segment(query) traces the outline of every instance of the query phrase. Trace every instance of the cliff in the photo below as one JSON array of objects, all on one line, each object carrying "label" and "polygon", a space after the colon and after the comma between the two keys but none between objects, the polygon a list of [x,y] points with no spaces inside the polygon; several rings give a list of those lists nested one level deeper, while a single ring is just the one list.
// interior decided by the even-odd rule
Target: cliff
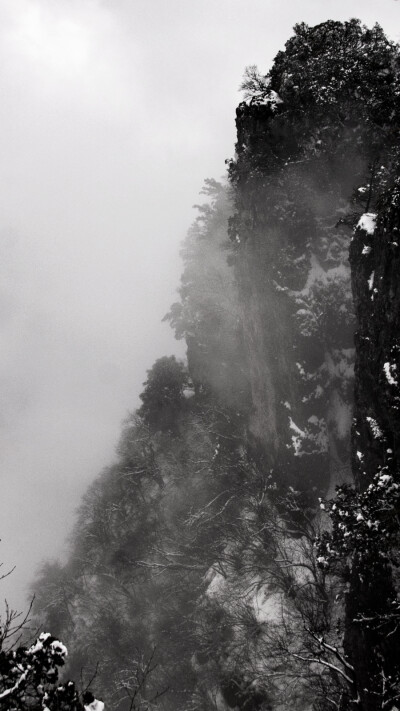
[{"label": "cliff", "polygon": [[395,158],[387,177],[387,186],[377,203],[377,213],[364,215],[358,223],[350,251],[354,300],[357,315],[355,411],[352,431],[353,467],[357,492],[351,508],[357,508],[353,559],[349,576],[349,589],[346,614],[347,628],[345,647],[355,669],[355,679],[362,708],[370,710],[385,706],[389,708],[397,698],[400,673],[398,650],[400,646],[399,617],[399,512],[400,498],[398,429],[399,425],[399,323],[400,309],[398,235],[400,226],[399,197],[399,166]]},{"label": "cliff", "polygon": [[135,708],[260,711],[292,709],[363,709],[394,708],[398,692],[397,644],[398,458],[398,256],[399,200],[396,122],[399,117],[398,50],[376,26],[370,31],[354,19],[347,23],[328,22],[313,28],[300,24],[266,77],[250,67],[243,83],[247,99],[238,106],[236,157],[229,164],[229,185],[206,180],[205,200],[184,244],[180,298],[166,317],[187,346],[187,365],[171,357],[160,358],[148,372],[139,410],[126,421],[115,463],[104,471],[85,495],[72,539],[70,559],[66,565],[47,565],[35,585],[37,617],[74,648],[68,671],[77,675],[83,666],[87,677],[98,659],[98,685],[110,708],[120,711]]}]

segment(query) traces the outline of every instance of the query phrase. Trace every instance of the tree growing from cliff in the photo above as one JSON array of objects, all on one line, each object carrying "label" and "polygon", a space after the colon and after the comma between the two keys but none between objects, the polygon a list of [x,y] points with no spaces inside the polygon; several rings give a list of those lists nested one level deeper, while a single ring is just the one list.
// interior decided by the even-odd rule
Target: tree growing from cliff
[{"label": "tree growing from cliff", "polygon": [[143,418],[144,422],[153,429],[165,431],[175,429],[177,424],[177,417],[181,411],[184,400],[183,390],[188,383],[188,375],[184,366],[175,356],[165,357],[157,360],[148,372],[148,376],[141,395],[142,405],[138,411],[139,416]]}]

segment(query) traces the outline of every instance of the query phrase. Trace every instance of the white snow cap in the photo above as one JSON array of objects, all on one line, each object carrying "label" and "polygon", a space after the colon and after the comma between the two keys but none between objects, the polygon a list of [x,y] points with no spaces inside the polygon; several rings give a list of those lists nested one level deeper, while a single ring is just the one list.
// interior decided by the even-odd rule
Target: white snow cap
[{"label": "white snow cap", "polygon": [[373,235],[376,227],[376,220],[377,216],[376,213],[364,213],[360,218],[357,224],[357,228],[363,229],[368,235]]}]

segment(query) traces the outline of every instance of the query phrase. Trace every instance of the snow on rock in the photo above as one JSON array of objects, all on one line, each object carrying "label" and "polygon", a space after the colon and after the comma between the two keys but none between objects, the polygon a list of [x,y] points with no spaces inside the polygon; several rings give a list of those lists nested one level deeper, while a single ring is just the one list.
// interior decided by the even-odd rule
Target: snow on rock
[{"label": "snow on rock", "polygon": [[276,91],[270,89],[266,92],[263,92],[251,97],[247,102],[246,100],[247,105],[269,105],[274,111],[278,105],[283,103],[283,101]]},{"label": "snow on rock", "polygon": [[329,567],[329,563],[325,557],[323,556],[318,556],[316,560],[319,565],[324,567],[327,568]]},{"label": "snow on rock", "polygon": [[383,433],[381,429],[375,419],[371,417],[365,417],[368,422],[371,430],[374,437],[378,439],[382,437]]},{"label": "snow on rock", "polygon": [[301,456],[301,441],[306,437],[306,433],[299,428],[294,422],[290,416],[289,418],[289,427],[295,434],[291,436],[295,456]]},{"label": "snow on rock", "polygon": [[396,364],[391,364],[387,361],[384,365],[384,370],[387,380],[390,385],[394,385],[396,386],[398,385],[398,381],[393,377],[393,375],[392,371],[397,371],[397,368]]},{"label": "snow on rock", "polygon": [[374,282],[374,277],[375,273],[373,270],[368,280],[368,284],[369,290],[372,290]]},{"label": "snow on rock", "polygon": [[284,103],[283,102],[283,101],[277,92],[271,89],[266,103],[268,103],[273,106],[276,107],[276,105]]},{"label": "snow on rock", "polygon": [[314,390],[307,396],[303,396],[302,398],[302,402],[305,403],[310,401],[314,399],[319,399],[324,393],[324,389],[319,383]]},{"label": "snow on rock", "polygon": [[345,260],[333,267],[326,269],[315,254],[311,254],[309,260],[309,267],[303,288],[299,290],[291,290],[287,293],[294,301],[297,307],[295,314],[297,325],[302,335],[307,337],[319,334],[324,318],[324,312],[331,302],[333,291],[335,296],[336,307],[339,313],[347,314],[350,301],[350,266]]},{"label": "snow on rock", "polygon": [[[313,415],[308,418],[306,427],[303,431],[297,426],[291,417],[289,417],[289,428],[294,433],[291,437],[294,452],[294,456],[299,457],[323,452],[327,451],[328,444],[325,419]],[[286,448],[290,448],[289,443]]]},{"label": "snow on rock", "polygon": [[298,369],[300,375],[305,376],[305,371],[301,363],[297,362],[296,361],[296,366]]},{"label": "snow on rock", "polygon": [[358,222],[356,227],[365,231],[368,235],[373,235],[376,227],[376,220],[377,216],[376,213],[364,213],[360,218]]},{"label": "snow on rock", "polygon": [[340,263],[339,265],[326,270],[321,264],[316,255],[312,254],[310,258],[310,268],[308,273],[306,282],[302,290],[291,293],[295,296],[302,297],[310,296],[311,293],[316,284],[328,285],[333,281],[337,279],[343,280],[345,283],[349,282],[350,268],[348,264]]}]

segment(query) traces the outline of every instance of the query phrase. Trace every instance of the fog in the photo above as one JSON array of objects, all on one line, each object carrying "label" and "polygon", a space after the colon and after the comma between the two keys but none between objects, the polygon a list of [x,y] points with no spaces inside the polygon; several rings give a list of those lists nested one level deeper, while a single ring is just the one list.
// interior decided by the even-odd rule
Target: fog
[{"label": "fog", "polygon": [[194,215],[190,206],[197,202],[204,177],[221,177],[225,159],[233,155],[235,138],[234,109],[240,99],[238,89],[245,65],[256,64],[265,72],[298,20],[314,24],[330,18],[344,20],[357,15],[369,26],[377,20],[394,40],[400,5],[393,0],[317,0],[276,2],[265,0],[2,0],[0,7],[1,164],[0,229],[1,240],[0,321],[2,332],[0,375],[3,396],[0,415],[2,491],[0,521],[2,571],[16,565],[15,573],[2,583],[1,597],[7,597],[13,607],[24,607],[27,585],[42,558],[62,555],[74,511],[85,488],[101,468],[112,460],[122,419],[136,406],[146,370],[158,356],[174,353],[183,356],[184,350],[161,320],[174,299],[180,273],[179,246]]}]

